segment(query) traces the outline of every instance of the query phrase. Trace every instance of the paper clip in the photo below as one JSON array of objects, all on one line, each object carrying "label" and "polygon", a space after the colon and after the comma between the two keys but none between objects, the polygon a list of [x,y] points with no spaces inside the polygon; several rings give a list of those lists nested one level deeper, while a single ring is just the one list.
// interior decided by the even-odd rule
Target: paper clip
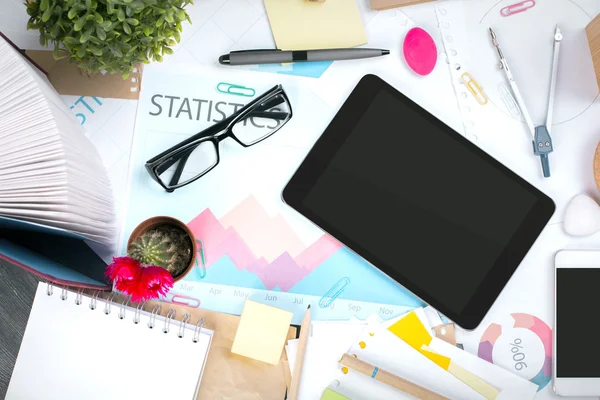
[{"label": "paper clip", "polygon": [[473,94],[475,98],[479,103],[479,104],[484,105],[488,103],[488,99],[483,90],[478,83],[469,72],[464,72],[461,77],[464,83],[472,94]]},{"label": "paper clip", "polygon": [[325,308],[329,307],[340,294],[344,291],[346,286],[350,283],[350,279],[346,277],[342,278],[331,287],[319,301],[319,305],[321,308]]},{"label": "paper clip", "polygon": [[510,5],[505,7],[500,10],[501,15],[505,17],[511,16],[525,11],[535,6],[536,4],[535,0],[526,0],[521,2]]},{"label": "paper clip", "polygon": [[224,82],[220,82],[217,86],[217,90],[222,93],[235,95],[247,97],[252,97],[256,94],[254,89],[239,85]]},{"label": "paper clip", "polygon": [[164,297],[161,300],[168,303],[187,306],[193,308],[199,308],[202,302],[198,299],[181,294],[171,291]]},{"label": "paper clip", "polygon": [[197,259],[199,258],[196,258],[196,275],[198,279],[203,279],[206,275],[206,266],[204,250],[203,242],[199,239],[196,239],[196,241],[199,245],[198,253],[201,261],[201,266]]},{"label": "paper clip", "polygon": [[514,117],[518,117],[522,114],[518,105],[510,92],[507,87],[500,83],[497,88],[501,96],[503,102],[507,108],[510,114]]}]

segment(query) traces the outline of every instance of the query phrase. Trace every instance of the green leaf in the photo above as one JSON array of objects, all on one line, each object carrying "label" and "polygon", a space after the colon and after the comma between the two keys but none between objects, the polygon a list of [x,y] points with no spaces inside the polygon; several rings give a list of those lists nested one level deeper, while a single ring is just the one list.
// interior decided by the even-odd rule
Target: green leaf
[{"label": "green leaf", "polygon": [[122,22],[123,21],[126,19],[125,13],[122,8],[119,8],[117,12],[117,19]]},{"label": "green leaf", "polygon": [[114,4],[110,2],[107,5],[107,12],[109,15],[114,13],[115,9]]},{"label": "green leaf", "polygon": [[106,20],[102,23],[102,27],[104,30],[108,30],[112,26],[112,22],[110,20]]},{"label": "green leaf", "polygon": [[76,56],[81,60],[85,55],[86,50],[86,46],[85,45],[81,45],[77,51]]},{"label": "green leaf", "polygon": [[182,21],[186,19],[186,13],[182,10],[177,10],[176,15],[179,20]]},{"label": "green leaf", "polygon": [[96,23],[101,24],[105,21],[104,20],[102,16],[98,13],[95,13],[94,15]]},{"label": "green leaf", "polygon": [[59,24],[55,24],[50,31],[52,38],[58,38],[60,34],[60,26]]},{"label": "green leaf", "polygon": [[42,25],[35,23],[33,19],[30,19],[27,23],[27,29],[39,29]]},{"label": "green leaf", "polygon": [[174,20],[173,13],[167,13],[164,18],[165,18],[166,21],[170,23],[174,23],[175,22]]},{"label": "green leaf", "polygon": [[128,23],[127,22],[123,22],[123,28],[124,32],[128,33],[126,34],[131,34],[131,29]]},{"label": "green leaf", "polygon": [[167,47],[163,47],[163,52],[169,55],[173,54],[173,50],[171,48]]},{"label": "green leaf", "polygon": [[101,49],[95,46],[90,46],[89,48],[88,46],[88,51],[89,51],[93,54],[98,57],[102,56],[103,53]]},{"label": "green leaf", "polygon": [[116,47],[112,46],[109,46],[109,48],[114,55],[121,58],[123,55],[120,50]]},{"label": "green leaf", "polygon": [[76,38],[68,36],[62,39],[63,44],[68,45],[72,45],[79,44],[79,40],[76,39]]},{"label": "green leaf", "polygon": [[76,7],[72,7],[69,11],[67,15],[69,19],[74,19],[77,14],[77,10],[78,11]]},{"label": "green leaf", "polygon": [[122,72],[122,77],[124,80],[128,79],[128,78],[130,74],[130,72],[128,71],[123,73]]},{"label": "green leaf", "polygon": [[52,14],[52,9],[48,9],[43,13],[42,18],[42,22],[47,22],[50,18]]},{"label": "green leaf", "polygon": [[163,24],[165,20],[164,16],[162,16],[156,21],[155,26],[158,27],[159,27]]},{"label": "green leaf", "polygon": [[175,30],[174,32],[173,30],[173,35],[174,39],[178,42],[180,42],[180,40],[181,40],[179,31]]},{"label": "green leaf", "polygon": [[40,4],[40,9],[41,11],[45,11],[49,9],[50,4],[50,0],[42,0]]},{"label": "green leaf", "polygon": [[84,43],[87,42],[93,31],[93,29],[91,28],[89,29],[83,33],[79,39],[80,43]]},{"label": "green leaf", "polygon": [[59,51],[60,49],[58,46],[54,48],[53,55],[54,60],[59,60],[68,56],[68,54],[64,53],[61,54]]},{"label": "green leaf", "polygon": [[106,41],[106,33],[102,27],[100,26],[96,26],[95,28],[96,34],[100,40],[104,41],[105,39]]},{"label": "green leaf", "polygon": [[133,18],[127,18],[126,21],[129,25],[135,26],[139,25],[139,21],[137,19]]},{"label": "green leaf", "polygon": [[125,13],[126,11],[126,16],[128,17],[132,17],[134,14],[134,9],[130,7],[126,6]]},{"label": "green leaf", "polygon": [[86,20],[85,16],[80,18],[75,22],[74,27],[74,31],[81,31],[86,22]]}]

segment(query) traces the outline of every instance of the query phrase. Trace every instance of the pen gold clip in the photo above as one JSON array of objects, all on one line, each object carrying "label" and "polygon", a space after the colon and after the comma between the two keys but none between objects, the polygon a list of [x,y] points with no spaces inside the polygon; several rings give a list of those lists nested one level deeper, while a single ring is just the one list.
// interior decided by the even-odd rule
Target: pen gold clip
[{"label": "pen gold clip", "polygon": [[461,75],[462,80],[469,90],[473,95],[480,105],[484,105],[488,103],[488,99],[486,95],[483,90],[478,83],[469,72],[466,72]]}]

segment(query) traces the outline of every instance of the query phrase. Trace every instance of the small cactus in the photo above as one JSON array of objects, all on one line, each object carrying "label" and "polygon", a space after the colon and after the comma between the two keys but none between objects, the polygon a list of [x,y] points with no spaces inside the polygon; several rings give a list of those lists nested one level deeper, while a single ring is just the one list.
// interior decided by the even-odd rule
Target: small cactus
[{"label": "small cactus", "polygon": [[181,229],[168,225],[160,225],[141,234],[137,239],[133,241],[128,249],[128,255],[144,264],[155,265],[166,269],[175,278],[186,270],[192,258],[192,248],[188,234]]}]

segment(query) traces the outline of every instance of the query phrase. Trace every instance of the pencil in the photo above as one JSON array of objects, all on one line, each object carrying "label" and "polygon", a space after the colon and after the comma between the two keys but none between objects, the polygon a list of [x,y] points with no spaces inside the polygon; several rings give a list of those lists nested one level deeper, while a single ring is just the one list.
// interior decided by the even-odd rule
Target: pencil
[{"label": "pencil", "polygon": [[422,400],[449,400],[449,399],[421,386],[404,379],[384,370],[378,368],[364,361],[358,359],[348,354],[344,354],[339,362],[343,365],[363,374],[371,377],[377,380]]},{"label": "pencil", "polygon": [[290,400],[297,400],[298,396],[302,370],[308,339],[310,333],[311,317],[310,305],[309,305],[302,321],[296,358],[290,388],[287,399]]}]

